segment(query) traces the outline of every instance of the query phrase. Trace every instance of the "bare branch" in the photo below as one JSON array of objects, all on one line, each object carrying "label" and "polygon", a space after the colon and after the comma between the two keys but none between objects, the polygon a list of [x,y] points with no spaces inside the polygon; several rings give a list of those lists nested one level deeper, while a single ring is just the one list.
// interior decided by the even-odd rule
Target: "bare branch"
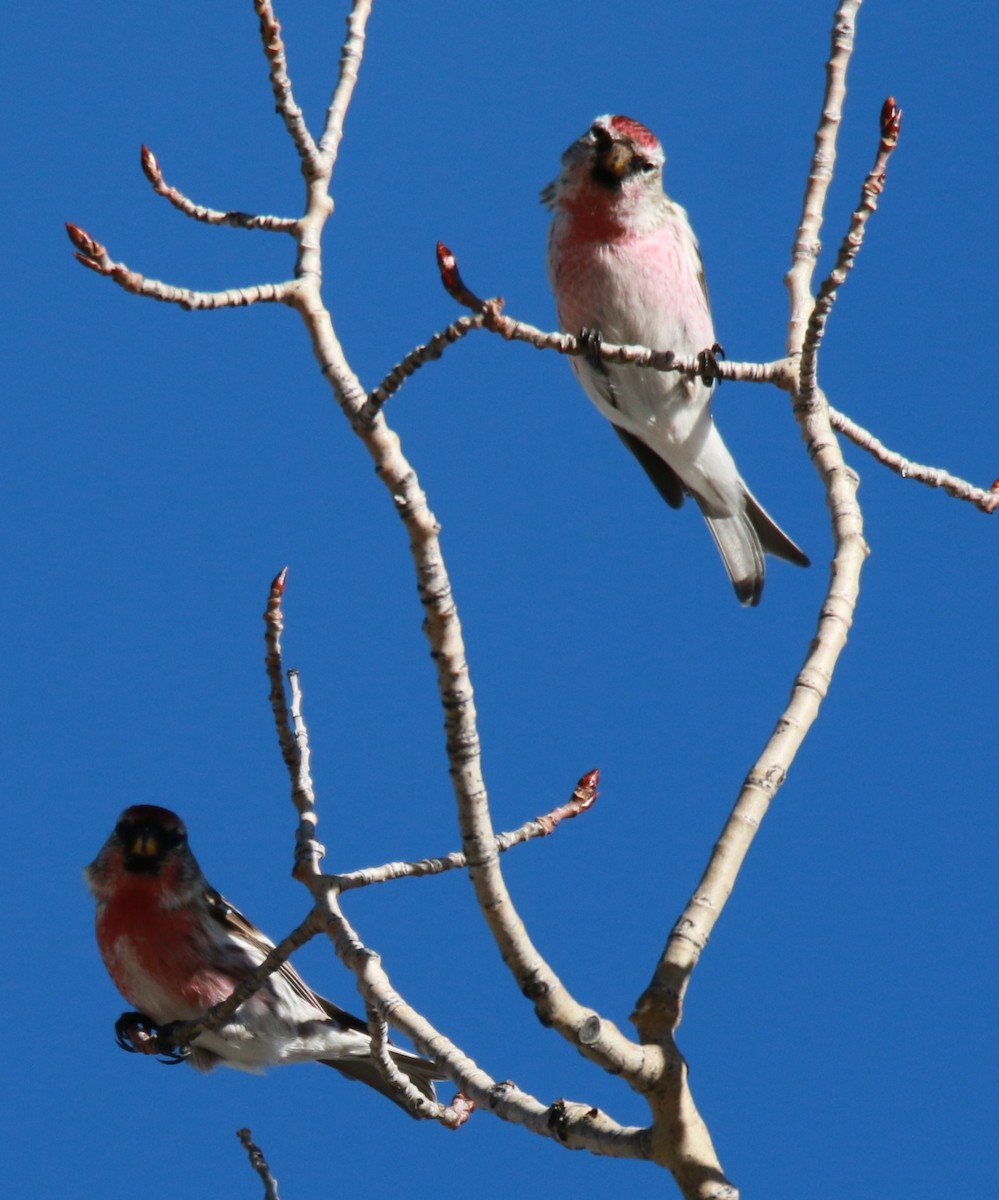
[{"label": "bare branch", "polygon": [[[406,1002],[394,989],[377,954],[365,947],[340,908],[338,890],[327,880],[316,878],[307,883],[327,925],[327,932],[340,959],[355,973],[365,1003],[374,1005],[381,1017],[412,1040],[421,1052],[435,1059],[453,1078],[461,1080],[463,1089],[450,1107],[440,1106],[435,1118],[452,1128],[466,1120],[468,1100],[495,1113],[503,1119],[521,1125],[542,1136],[558,1139],[573,1148],[586,1148],[592,1153],[632,1158],[649,1158],[650,1130],[622,1126],[597,1109],[581,1104],[545,1105],[511,1083],[499,1084]],[[430,1105],[421,1097],[422,1105]]]},{"label": "bare branch", "polygon": [[272,582],[264,617],[266,653],[265,663],[270,685],[269,696],[282,754],[292,784],[292,801],[299,815],[299,823],[296,833],[295,878],[302,878],[302,873],[318,875],[325,848],[314,836],[318,819],[315,809],[315,796],[310,773],[310,755],[307,730],[301,710],[301,691],[297,671],[288,671],[293,697],[290,713],[285,693],[281,641],[284,623],[281,601],[284,593],[288,568],[284,568]]},{"label": "bare branch", "polygon": [[[756,764],[751,768],[697,888],[672,931],[650,985],[639,999],[632,1017],[643,1039],[669,1046],[682,1014],[683,999],[691,974],[726,903],[754,837],[825,697],[838,657],[844,647],[859,592],[859,574],[867,552],[860,509],[856,501],[857,475],[845,465],[838,440],[832,432],[825,396],[803,375],[792,389],[795,399],[794,409],[810,456],[826,489],[836,547],[826,599],[820,611],[817,632],[793,687],[791,696]],[[835,150],[835,132],[841,118],[845,73],[853,43],[853,21],[860,0],[844,0],[836,14],[831,58],[827,66],[827,91],[796,250],[796,263],[787,279],[795,303],[800,303],[809,286],[814,259],[810,257],[803,230],[817,234]]]},{"label": "bare branch", "polygon": [[465,1122],[455,1120],[454,1114],[449,1114],[446,1105],[430,1101],[395,1064],[389,1053],[388,1027],[379,1003],[373,995],[365,995],[365,1006],[370,1038],[370,1054],[384,1079],[416,1115],[438,1120],[446,1126],[456,1128]]},{"label": "bare branch", "polygon": [[187,216],[206,224],[244,229],[255,229],[291,233],[295,232],[297,225],[296,219],[271,216],[250,214],[236,211],[224,212],[197,205],[176,188],[166,183],[157,158],[147,146],[143,145],[140,154],[142,169],[157,194],[165,198],[176,208]]},{"label": "bare branch", "polygon": [[284,567],[272,582],[264,615],[266,652],[265,663],[270,685],[269,699],[272,709],[283,759],[293,782],[297,777],[299,765],[297,744],[291,730],[284,685],[281,644],[281,634],[283,630],[283,614],[280,606],[287,578],[288,568]]},{"label": "bare branch", "polygon": [[[309,889],[317,906],[300,929],[311,936],[314,921],[322,921],[340,959],[354,971],[365,1003],[373,1008],[379,1021],[387,1021],[411,1038],[421,1051],[431,1056],[463,1083],[464,1095],[457,1107],[433,1106],[417,1093],[416,1110],[455,1128],[468,1117],[467,1098],[495,1109],[504,1119],[517,1121],[541,1133],[589,1148],[593,1153],[611,1153],[631,1157],[644,1157],[648,1149],[648,1131],[622,1127],[587,1106],[578,1106],[557,1125],[552,1123],[550,1110],[532,1097],[510,1088],[497,1100],[496,1083],[404,1001],[392,987],[377,955],[363,944],[341,911],[337,882],[320,874],[318,857],[296,855],[296,875]],[[283,627],[280,602],[284,587],[284,572],[273,582],[266,616],[269,673],[280,672],[280,633]],[[583,777],[569,802],[538,823],[541,830],[550,831],[562,820],[590,807],[595,799],[596,779],[593,772]],[[309,798],[308,817],[316,819],[307,767],[307,737],[301,715],[300,698],[293,673],[291,714],[300,756],[306,759],[305,769],[300,764],[295,781],[304,781]],[[579,1045],[611,1041],[609,1023],[586,1011]],[[240,1001],[235,994],[224,1003],[237,1008]],[[371,432],[384,424],[379,415]],[[177,1032],[188,1037],[188,1028],[180,1027]]]},{"label": "bare branch", "polygon": [[611,1023],[576,1003],[530,941],[502,878],[481,766],[481,751],[471,682],[459,618],[438,539],[439,526],[429,508],[415,471],[403,455],[398,436],[388,428],[380,412],[370,424],[359,419],[367,398],[338,341],[313,278],[303,280],[294,300],[312,337],[316,357],[354,431],[366,446],[406,528],[417,574],[418,591],[426,613],[424,627],[437,668],[439,692],[445,716],[446,746],[468,868],[479,906],[523,993],[531,998],[542,1021],[553,1026],[583,1053],[617,1073],[639,1074],[646,1065],[645,1052]]},{"label": "bare branch", "polygon": [[804,195],[802,213],[792,250],[792,266],[785,279],[790,299],[790,314],[787,343],[788,356],[796,357],[800,354],[812,305],[811,282],[821,245],[820,238],[826,198],[836,159],[836,145],[845,94],[846,72],[853,48],[856,16],[862,0],[842,0],[834,17],[831,52],[826,68],[826,85],[821,116],[815,136],[809,176]]},{"label": "bare branch", "polygon": [[[544,331],[532,325],[502,314],[503,298],[482,300],[466,286],[460,274],[455,255],[442,243],[438,243],[438,262],[442,283],[451,296],[481,317],[482,327],[509,340],[523,341],[539,350],[553,350],[563,355],[592,357],[596,355],[609,362],[625,364],[664,372],[673,371],[694,376],[704,376],[708,366],[704,355],[681,357],[668,350],[657,350],[643,346],[591,341],[558,331]],[[787,358],[767,363],[731,362],[711,358],[710,376],[735,381],[763,383],[770,382],[785,388],[791,387],[793,375]]]},{"label": "bare branch", "polygon": [[237,1136],[248,1155],[251,1167],[257,1172],[264,1184],[264,1200],[279,1200],[278,1184],[271,1172],[263,1152],[259,1148],[253,1141],[251,1130],[247,1128],[242,1128],[237,1131]]},{"label": "bare branch", "polygon": [[875,162],[862,187],[859,205],[852,215],[849,229],[842,242],[835,266],[821,285],[809,319],[802,350],[800,369],[802,376],[808,378],[810,388],[816,385],[816,359],[827,321],[839,289],[853,266],[862,244],[868,219],[877,208],[878,199],[885,186],[887,163],[897,144],[901,122],[902,110],[896,105],[893,97],[888,97],[882,108],[880,116],[880,140]]},{"label": "bare branch", "polygon": [[301,109],[295,100],[288,72],[284,45],[281,35],[281,29],[270,0],[254,0],[254,7],[259,18],[261,38],[269,66],[269,76],[276,103],[276,110],[282,118],[302,161],[303,172],[309,180],[320,172],[319,153],[307,126]]},{"label": "bare branch", "polygon": [[342,138],[344,119],[352,97],[364,51],[366,25],[371,9],[371,0],[354,0],[352,9],[347,19],[347,35],[341,51],[339,77],[327,112],[324,131],[320,141],[319,151],[322,157],[324,169],[330,179]]},{"label": "bare branch", "polygon": [[216,292],[202,292],[173,286],[160,281],[147,279],[124,264],[111,259],[105,246],[77,225],[66,222],[66,228],[71,241],[76,248],[75,258],[83,265],[111,279],[127,292],[163,302],[176,304],[186,310],[210,310],[228,307],[243,307],[256,303],[292,303],[296,285],[294,281],[278,284],[262,284]]},{"label": "bare branch", "polygon": [[442,331],[433,335],[426,344],[418,345],[396,364],[379,385],[370,393],[359,416],[360,420],[370,423],[385,402],[424,364],[440,358],[447,346],[456,342],[472,331],[483,327],[483,318],[481,314],[464,316],[449,325]]},{"label": "bare branch", "polygon": [[[340,892],[406,877],[424,877],[467,867],[467,858],[463,852],[451,852],[445,855],[412,862],[395,862],[372,868],[366,868],[328,878]],[[592,807],[596,800],[600,772],[593,770],[582,777],[568,802],[508,833],[496,835],[496,849],[503,852],[526,841],[552,833],[562,821],[576,816]]]},{"label": "bare branch", "polygon": [[953,497],[970,503],[989,515],[999,507],[999,479],[988,489],[981,488],[951,474],[945,470],[913,462],[896,452],[885,447],[881,441],[846,415],[830,407],[829,416],[831,424],[857,445],[904,479],[911,479],[933,488],[940,488]]}]

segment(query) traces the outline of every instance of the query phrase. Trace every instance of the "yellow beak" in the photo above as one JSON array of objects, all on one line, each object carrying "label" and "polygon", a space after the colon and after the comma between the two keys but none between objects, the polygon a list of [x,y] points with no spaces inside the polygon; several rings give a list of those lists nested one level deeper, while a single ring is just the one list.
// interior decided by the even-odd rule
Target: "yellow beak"
[{"label": "yellow beak", "polygon": [[132,854],[139,857],[143,857],[156,858],[159,853],[159,847],[156,837],[149,833],[142,833],[134,841],[132,847]]},{"label": "yellow beak", "polygon": [[613,142],[603,157],[602,165],[613,174],[619,178],[623,178],[627,172],[632,159],[632,152],[626,145],[620,142]]}]

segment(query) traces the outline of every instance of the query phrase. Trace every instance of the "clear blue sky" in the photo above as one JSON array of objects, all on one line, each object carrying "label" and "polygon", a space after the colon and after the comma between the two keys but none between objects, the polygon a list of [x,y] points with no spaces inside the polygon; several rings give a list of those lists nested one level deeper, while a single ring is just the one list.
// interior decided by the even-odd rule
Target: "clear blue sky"
[{"label": "clear blue sky", "polygon": [[[2,144],[6,280],[3,511],[6,637],[7,1085],[0,1100],[7,1181],[17,1195],[237,1199],[260,1194],[233,1131],[249,1124],[291,1200],[338,1194],[429,1196],[472,1185],[477,1196],[669,1194],[653,1167],[573,1155],[482,1114],[457,1134],[409,1122],[374,1094],[317,1068],[289,1068],[259,1077],[164,1068],[116,1050],[111,1025],[123,1006],[99,964],[81,873],[125,805],[144,800],[178,809],[212,881],[275,936],[301,919],[307,896],[290,878],[293,817],[266,699],[261,618],[269,578],[289,563],[287,659],[302,670],[329,865],[334,870],[445,851],[457,845],[438,705],[402,525],[320,378],[297,318],[276,307],[195,316],[131,297],[74,264],[61,222],[76,220],[143,274],[206,289],[287,277],[291,240],[194,225],[154,196],[138,168],[139,143],[152,146],[171,181],[215,208],[297,214],[302,199],[297,161],[273,108],[251,4],[56,3],[7,13]],[[763,829],[692,985],[680,1042],[724,1165],[748,1197],[953,1196],[977,1193],[995,1169],[996,596],[996,519],[891,475],[851,447],[871,546],[856,624],[828,701]],[[510,886],[541,947],[578,997],[623,1025],[783,700],[812,635],[831,543],[823,495],[781,393],[742,384],[721,388],[715,416],[754,491],[815,561],[809,572],[772,564],[761,609],[739,609],[697,511],[669,512],[555,357],[477,335],[412,380],[388,407],[438,516],[469,646],[497,827],[508,828],[564,799],[583,770],[602,768],[602,797],[593,813],[507,858]],[[366,385],[457,313],[433,268],[438,237],[456,249],[470,284],[541,326],[554,322],[543,266],[546,215],[536,200],[565,146],[598,112],[621,111],[649,123],[667,145],[667,189],[688,208],[703,248],[719,336],[732,359],[776,358],[785,341],[787,264],[822,90],[833,3],[715,4],[511,4],[379,4],[336,178],[337,211],[327,232],[327,294],[343,344]],[[997,251],[989,210],[997,189],[994,12],[917,3],[863,7],[825,236],[827,267],[876,146],[878,109],[890,91],[906,109],[902,142],[859,263],[831,318],[820,370],[831,400],[899,451],[987,485],[999,474],[999,413],[989,372]],[[643,1123],[644,1104],[538,1025],[488,940],[465,881],[457,876],[354,895],[348,910],[404,992],[497,1078],[512,1078],[547,1101],[565,1095]],[[298,0],[281,10],[299,101],[318,122],[335,76],[344,4]],[[355,1007],[354,981],[319,947],[299,963],[316,988]]]}]

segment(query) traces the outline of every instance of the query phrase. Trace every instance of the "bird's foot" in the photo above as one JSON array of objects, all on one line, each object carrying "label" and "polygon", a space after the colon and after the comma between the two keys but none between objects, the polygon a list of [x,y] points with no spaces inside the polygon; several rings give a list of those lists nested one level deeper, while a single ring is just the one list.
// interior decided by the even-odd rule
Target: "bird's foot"
[{"label": "bird's foot", "polygon": [[710,348],[700,351],[697,355],[699,369],[697,374],[706,385],[719,377],[719,360],[726,358],[724,349],[717,341]]},{"label": "bird's foot", "polygon": [[182,1023],[176,1022],[159,1027],[141,1012],[125,1012],[115,1022],[115,1040],[119,1047],[128,1052],[156,1056],[161,1063],[171,1065],[184,1061],[190,1054],[190,1046],[176,1046],[173,1041],[172,1032]]},{"label": "bird's foot", "polygon": [[599,371],[605,371],[604,361],[600,353],[600,345],[604,339],[599,329],[585,327],[580,330],[578,340],[583,350],[583,356],[590,366]]}]

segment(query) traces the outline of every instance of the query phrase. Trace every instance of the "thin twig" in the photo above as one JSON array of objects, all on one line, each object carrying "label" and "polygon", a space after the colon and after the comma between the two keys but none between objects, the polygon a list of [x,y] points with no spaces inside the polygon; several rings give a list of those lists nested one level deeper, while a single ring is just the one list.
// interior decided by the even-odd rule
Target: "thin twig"
[{"label": "thin twig", "polygon": [[904,479],[910,479],[930,487],[941,489],[954,498],[971,503],[985,513],[990,514],[999,508],[999,480],[986,490],[950,473],[943,469],[916,463],[889,449],[876,437],[844,414],[830,406],[829,416],[832,426],[881,463]]},{"label": "thin twig", "polygon": [[313,908],[306,918],[275,946],[255,969],[245,976],[228,997],[210,1008],[197,1020],[174,1024],[169,1028],[171,1046],[187,1045],[202,1033],[218,1030],[266,981],[270,976],[289,960],[292,954],[324,930],[323,917]]},{"label": "thin twig", "polygon": [[817,356],[828,318],[840,288],[854,264],[861,247],[869,217],[877,208],[878,199],[885,186],[887,163],[898,142],[902,112],[892,97],[888,97],[882,107],[880,118],[880,139],[875,161],[862,186],[860,201],[852,215],[848,231],[842,241],[835,266],[820,286],[808,323],[802,349],[800,371],[803,378],[807,377],[809,387],[814,388],[817,382],[816,375]]},{"label": "thin twig", "polygon": [[[496,835],[496,848],[501,853],[527,841],[552,833],[560,823],[590,809],[596,801],[599,772],[593,769],[580,779],[569,801],[530,821],[515,830]],[[467,867],[467,857],[463,852],[455,851],[444,855],[411,862],[391,862],[378,867],[361,869],[327,878],[334,883],[340,892],[402,878],[436,875],[455,869]]]},{"label": "thin twig", "polygon": [[[450,295],[475,313],[484,328],[508,340],[522,341],[539,350],[551,350],[574,357],[599,355],[603,360],[664,372],[674,372],[703,377],[706,367],[703,355],[680,357],[670,350],[660,350],[638,345],[585,341],[573,335],[559,331],[545,331],[502,313],[504,302],[501,297],[483,300],[468,288],[461,277],[456,257],[443,243],[438,243],[438,265],[442,283]],[[788,360],[784,359],[766,363],[737,362],[718,359],[711,362],[711,377],[744,382],[777,383],[785,387],[790,377]]]},{"label": "thin twig", "polygon": [[264,1184],[264,1200],[279,1200],[278,1183],[272,1174],[263,1152],[259,1148],[253,1141],[251,1130],[247,1128],[242,1128],[237,1131],[237,1136],[248,1155],[251,1167],[257,1172]]},{"label": "thin twig", "polygon": [[279,284],[262,284],[216,292],[204,292],[173,286],[160,281],[148,279],[119,262],[111,259],[105,246],[76,224],[66,223],[67,232],[76,250],[74,256],[81,264],[111,279],[127,292],[163,302],[176,304],[186,310],[208,310],[231,307],[243,307],[256,303],[291,303],[296,284],[294,280]]},{"label": "thin twig", "polygon": [[167,184],[156,156],[147,146],[143,145],[139,154],[143,171],[156,193],[164,198],[186,216],[206,224],[252,230],[259,230],[294,233],[297,226],[296,219],[264,215],[256,215],[234,211],[225,212],[198,205],[192,201],[177,188]]},{"label": "thin twig", "polygon": [[259,18],[261,39],[268,62],[271,86],[276,102],[276,110],[281,117],[298,151],[306,178],[310,178],[318,174],[319,156],[317,148],[307,126],[301,109],[296,103],[288,71],[284,45],[281,35],[281,27],[269,0],[254,0],[254,7]]},{"label": "thin twig", "polygon": [[483,318],[481,314],[463,316],[429,339],[427,343],[418,345],[396,364],[377,387],[368,394],[367,401],[359,415],[359,420],[370,423],[386,401],[424,364],[440,358],[447,346],[456,342],[472,331],[483,327]]},{"label": "thin twig", "polygon": [[355,0],[347,20],[347,35],[341,51],[338,80],[327,111],[324,131],[320,140],[319,149],[327,179],[331,177],[342,138],[344,120],[355,88],[364,51],[366,25],[371,9],[371,0]]},{"label": "thin twig", "polygon": [[290,712],[285,691],[281,639],[285,621],[281,607],[288,571],[286,566],[272,582],[264,615],[266,654],[265,663],[270,686],[269,696],[283,759],[290,778],[293,802],[299,815],[299,823],[296,833],[296,851],[294,873],[297,878],[302,872],[319,874],[325,847],[314,837],[318,818],[315,811],[315,796],[310,773],[310,755],[307,731],[301,709],[301,694],[298,673],[292,670],[288,674],[292,690],[292,702]]},{"label": "thin twig", "polygon": [[847,67],[853,51],[856,15],[863,0],[842,0],[835,14],[831,40],[831,53],[826,65],[826,83],[821,114],[814,140],[814,149],[799,222],[792,250],[792,265],[785,279],[791,301],[786,352],[795,358],[800,354],[813,304],[811,283],[821,246],[820,237],[827,194],[835,168],[837,139],[845,96]]}]

